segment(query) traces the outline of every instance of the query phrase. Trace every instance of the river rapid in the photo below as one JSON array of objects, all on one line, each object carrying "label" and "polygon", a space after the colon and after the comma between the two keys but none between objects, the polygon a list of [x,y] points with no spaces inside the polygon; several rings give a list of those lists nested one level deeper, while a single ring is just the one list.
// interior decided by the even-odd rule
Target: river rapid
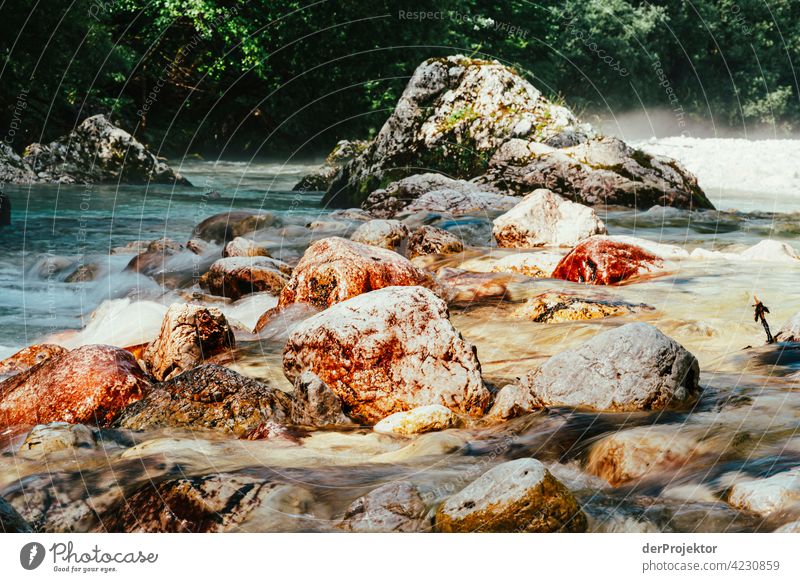
[{"label": "river rapid", "polygon": [[[413,481],[430,509],[493,466],[511,459],[531,456],[540,460],[576,494],[593,531],[769,531],[800,516],[777,513],[767,519],[729,506],[725,494],[739,480],[770,475],[800,463],[800,348],[784,345],[765,346],[764,330],[752,319],[754,294],[768,306],[773,331],[800,310],[800,263],[685,259],[676,262],[667,274],[622,286],[589,288],[559,280],[510,276],[506,298],[451,305],[451,322],[476,347],[486,381],[499,388],[551,356],[583,342],[600,331],[634,321],[649,321],[691,351],[700,361],[703,395],[692,410],[679,412],[598,413],[550,409],[497,425],[480,425],[411,437],[375,434],[370,428],[302,433],[291,439],[244,441],[211,432],[163,430],[134,433],[109,431],[102,447],[85,451],[75,448],[36,459],[16,452],[25,432],[11,430],[3,437],[0,461],[0,495],[40,500],[45,491],[65,505],[82,499],[90,506],[72,528],[81,531],[99,528],[95,518],[114,495],[128,495],[144,483],[178,476],[233,472],[279,480],[310,492],[302,501],[240,525],[244,531],[331,530],[354,498],[384,483],[400,479]],[[200,256],[182,252],[170,265],[179,276],[165,287],[148,277],[122,271],[133,255],[110,252],[131,241],[168,237],[185,244],[194,226],[208,216],[231,209],[270,211],[279,217],[282,227],[258,232],[275,257],[295,263],[311,240],[350,233],[358,224],[339,221],[323,232],[306,228],[312,221],[325,221],[330,211],[320,206],[320,193],[292,193],[291,187],[310,167],[303,165],[190,162],[179,168],[196,188],[161,186],[44,186],[8,188],[14,211],[12,228],[0,229],[0,359],[31,343],[55,341],[71,348],[88,342],[131,346],[154,338],[167,305],[190,298],[197,277],[221,252],[217,246]],[[718,189],[711,196],[718,211],[597,209],[612,235],[631,235],[684,248],[737,252],[768,238],[800,248],[800,210],[778,202],[753,209],[754,192]],[[231,368],[290,391],[281,366],[282,347],[295,321],[284,318],[255,336],[249,332],[259,315],[277,303],[274,297],[261,293],[230,304],[214,302],[237,327],[237,348]],[[694,446],[700,453],[661,460],[640,479],[615,487],[586,470],[590,449],[604,437],[637,427],[647,427],[664,451]],[[573,292],[650,306],[649,310],[597,320],[552,324],[534,323],[514,316],[520,301],[546,291]],[[433,219],[431,224],[452,230],[471,246],[465,254],[441,258],[432,268],[487,263],[510,252],[491,247],[491,215]],[[98,272],[95,281],[67,283],[70,273],[89,264]]]}]

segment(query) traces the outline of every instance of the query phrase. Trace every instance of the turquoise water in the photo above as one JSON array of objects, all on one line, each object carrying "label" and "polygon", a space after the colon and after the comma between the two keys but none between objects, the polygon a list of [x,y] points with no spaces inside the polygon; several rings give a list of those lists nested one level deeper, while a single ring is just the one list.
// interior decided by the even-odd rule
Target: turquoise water
[{"label": "turquoise water", "polygon": [[[314,524],[249,521],[243,528],[254,531],[333,529],[334,520],[357,495],[393,479],[412,479],[430,508],[496,463],[528,455],[542,460],[577,496],[595,531],[769,531],[800,514],[776,515],[767,520],[733,509],[724,502],[726,487],[743,476],[764,476],[800,463],[800,396],[796,378],[800,363],[797,350],[765,345],[762,328],[753,321],[752,295],[757,293],[769,307],[773,331],[800,309],[797,294],[800,261],[775,262],[686,259],[664,275],[617,287],[591,288],[552,279],[515,278],[505,300],[450,307],[452,324],[477,348],[484,378],[497,387],[523,374],[549,356],[569,348],[610,327],[636,320],[647,320],[693,352],[700,362],[703,397],[692,412],[610,414],[552,409],[496,426],[476,426],[407,438],[381,436],[366,428],[344,431],[311,431],[298,445],[277,440],[241,441],[221,434],[160,429],[136,434],[137,447],[36,460],[7,452],[19,449],[19,434],[0,447],[0,493],[7,499],[55,486],[69,502],[92,498],[85,480],[124,482],[128,493],[150,479],[233,471],[289,481],[312,490]],[[330,224],[315,232],[305,226],[329,213],[320,206],[320,194],[297,194],[290,189],[308,166],[192,162],[181,168],[197,187],[45,187],[8,189],[14,208],[14,228],[0,230],[0,356],[51,335],[86,327],[91,314],[108,299],[124,312],[115,318],[104,313],[104,332],[77,339],[95,343],[117,338],[122,346],[140,343],[119,338],[126,328],[139,322],[151,338],[157,333],[165,305],[194,289],[165,289],[149,277],[123,272],[132,255],[109,255],[109,249],[133,241],[168,237],[183,243],[203,218],[232,209],[275,212],[281,224],[253,236],[295,261],[312,239],[351,232],[355,224]],[[634,235],[691,249],[739,251],[769,238],[800,248],[800,213],[789,207],[786,212],[739,212],[732,210],[696,213],[677,210],[599,212],[613,235]],[[651,468],[643,481],[614,489],[586,472],[586,456],[596,442],[614,433],[647,424],[663,425],[668,434],[698,442],[712,436],[721,443],[741,443],[720,455],[697,455],[676,468],[668,464]],[[545,291],[570,291],[652,306],[651,311],[604,319],[551,325],[527,321],[512,314],[522,300]],[[237,350],[231,368],[290,390],[282,369],[282,351],[288,329],[267,330],[257,338],[237,327]],[[429,218],[431,223],[461,235],[471,247],[468,258],[482,260],[518,251],[491,249],[491,216]],[[229,322],[233,311],[251,324],[275,299],[260,293],[248,306],[226,305]],[[88,283],[65,283],[66,277],[80,264],[99,264],[100,277]],[[729,191],[720,199],[722,209],[748,208],[749,194]],[[464,257],[452,255],[432,266],[458,267]],[[219,256],[220,247],[211,247],[204,262]]]},{"label": "turquoise water", "polygon": [[[133,295],[142,298],[154,298],[162,293],[149,278],[121,273],[131,255],[109,255],[110,249],[137,240],[151,240],[166,236],[182,243],[187,241],[194,226],[209,216],[232,209],[273,211],[291,223],[301,224],[320,216],[319,194],[298,194],[290,189],[309,167],[300,165],[190,162],[180,169],[196,187],[106,185],[90,186],[38,185],[31,187],[10,186],[5,189],[12,202],[12,226],[0,229],[0,355],[62,329],[76,329],[85,325],[85,319],[102,301]],[[65,279],[79,264],[99,263],[108,276],[92,283],[64,283]]]}]

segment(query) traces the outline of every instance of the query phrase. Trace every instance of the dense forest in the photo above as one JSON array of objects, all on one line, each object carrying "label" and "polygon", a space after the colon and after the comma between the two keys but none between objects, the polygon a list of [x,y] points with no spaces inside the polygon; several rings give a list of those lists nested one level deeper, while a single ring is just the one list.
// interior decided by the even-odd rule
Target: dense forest
[{"label": "dense forest", "polygon": [[48,140],[66,132],[86,116],[102,112],[166,155],[265,155],[298,151],[302,155],[323,152],[340,138],[365,137],[380,128],[416,65],[427,57],[458,53],[497,59],[516,68],[551,98],[560,99],[580,113],[658,108],[671,111],[678,125],[692,116],[735,127],[772,126],[780,134],[800,125],[800,97],[794,63],[800,63],[800,0],[652,0],[578,0],[531,2],[520,0],[442,0],[423,2],[404,0],[4,0],[0,5],[2,124],[6,143],[19,151],[29,142]]}]

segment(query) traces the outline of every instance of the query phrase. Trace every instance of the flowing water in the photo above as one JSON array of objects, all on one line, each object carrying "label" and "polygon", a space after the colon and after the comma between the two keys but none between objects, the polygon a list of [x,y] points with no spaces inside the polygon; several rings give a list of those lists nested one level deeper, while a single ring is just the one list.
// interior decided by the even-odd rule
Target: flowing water
[{"label": "flowing water", "polygon": [[[107,509],[112,490],[124,496],[150,480],[233,471],[286,482],[310,492],[299,518],[287,510],[278,518],[250,520],[240,527],[251,530],[329,530],[356,496],[396,478],[412,480],[430,508],[500,461],[535,456],[576,493],[595,531],[768,531],[799,515],[778,513],[767,520],[727,505],[726,492],[739,479],[767,476],[800,463],[800,349],[789,345],[764,346],[764,331],[753,319],[753,294],[769,306],[773,331],[800,309],[797,290],[800,263],[686,259],[675,262],[667,274],[623,286],[591,288],[555,280],[512,276],[505,299],[451,306],[451,321],[477,349],[487,383],[499,387],[550,357],[602,331],[635,320],[649,321],[694,353],[700,362],[703,396],[691,411],[616,414],[550,409],[499,425],[479,425],[409,438],[375,434],[367,428],[305,433],[288,440],[240,441],[217,434],[163,430],[140,433],[107,432],[103,449],[69,450],[38,459],[16,452],[24,433],[17,430],[6,433],[0,463],[0,495],[36,505],[47,490],[65,506],[89,500],[88,517],[71,525],[77,531],[99,527],[92,516]],[[350,232],[356,225],[338,220],[313,232],[305,225],[327,217],[318,194],[297,194],[290,187],[309,168],[299,165],[192,162],[181,169],[197,187],[139,186],[42,186],[8,189],[14,212],[13,228],[0,229],[0,358],[45,338],[72,347],[85,343],[110,343],[124,347],[153,339],[167,304],[190,296],[198,274],[221,253],[217,246],[200,257],[186,251],[169,260],[182,288],[164,288],[152,279],[123,271],[132,254],[110,254],[111,249],[133,241],[164,237],[185,243],[195,225],[208,216],[231,209],[273,211],[281,223],[256,235],[279,258],[296,262],[311,239]],[[766,239],[782,240],[800,250],[800,213],[740,211],[750,206],[747,192],[718,192],[715,212],[608,210],[602,214],[610,233],[631,235],[682,247],[737,252]],[[687,442],[714,444],[676,463],[662,462],[646,471],[644,477],[614,488],[586,470],[589,451],[600,439],[619,431],[649,426],[665,447]],[[221,307],[237,327],[237,353],[232,368],[290,391],[281,369],[281,350],[290,328],[306,314],[294,312],[254,337],[249,331],[261,313],[275,304],[275,298],[261,294]],[[600,320],[554,324],[532,323],[513,315],[520,301],[544,291],[567,291],[649,305],[653,309]],[[468,255],[444,258],[434,267],[456,267],[466,258],[479,263],[508,253],[491,247],[491,215],[453,219],[431,217],[431,224],[455,231],[473,246]],[[92,282],[68,283],[64,280],[81,265],[94,265],[99,275]]]}]

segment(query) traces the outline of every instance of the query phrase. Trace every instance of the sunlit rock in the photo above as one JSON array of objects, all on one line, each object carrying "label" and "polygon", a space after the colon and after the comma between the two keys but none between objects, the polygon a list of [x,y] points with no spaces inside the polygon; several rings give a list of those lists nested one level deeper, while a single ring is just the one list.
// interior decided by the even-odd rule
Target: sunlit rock
[{"label": "sunlit rock", "polygon": [[548,190],[540,189],[527,195],[513,208],[493,221],[493,235],[499,247],[522,248],[529,248],[541,246],[558,246],[573,247],[581,241],[594,235],[607,233],[606,227],[592,208],[565,199]]},{"label": "sunlit rock", "polygon": [[595,236],[582,242],[561,260],[552,273],[552,277],[573,282],[600,285],[609,285],[623,282],[633,277],[656,272],[664,266],[664,261],[659,257],[639,246],[615,241],[603,236]]},{"label": "sunlit rock", "polygon": [[561,483],[536,459],[524,458],[500,464],[486,472],[461,491],[446,500],[436,513],[436,528],[443,532],[583,532],[587,526],[586,518],[571,492]]},{"label": "sunlit rock", "polygon": [[394,413],[375,424],[374,428],[375,432],[409,435],[442,430],[457,426],[458,418],[450,409],[438,404],[415,407],[411,410]]},{"label": "sunlit rock", "polygon": [[653,326],[645,323],[631,323],[599,334],[575,348],[554,355],[543,364],[519,380],[520,386],[528,388],[542,406],[567,406],[607,411],[659,410],[670,407],[684,406],[696,399],[699,393],[699,364],[694,355]]},{"label": "sunlit rock", "polygon": [[544,293],[528,299],[528,300],[514,311],[516,317],[540,323],[559,323],[571,321],[583,321],[628,314],[644,310],[653,310],[645,305],[634,305],[619,301],[593,299],[558,293]]},{"label": "sunlit rock", "polygon": [[149,385],[148,381],[132,355],[124,350],[106,345],[91,345],[78,348],[66,353],[49,359],[0,383],[0,424],[5,426],[20,424],[42,424],[59,421],[73,423],[97,424],[102,426],[109,424],[121,409],[142,397]]},{"label": "sunlit rock", "polygon": [[304,371],[312,370],[341,398],[349,415],[372,424],[393,413],[431,404],[441,404],[456,412],[476,416],[484,411],[489,401],[489,394],[482,380],[475,348],[466,342],[450,323],[446,303],[423,287],[389,287],[358,296],[329,308],[300,324],[291,335],[284,350],[284,371],[292,382]]},{"label": "sunlit rock", "polygon": [[295,303],[307,303],[324,308],[368,292],[390,286],[433,286],[432,278],[398,254],[388,250],[334,237],[317,241],[311,244],[294,270],[291,279],[280,295],[279,306],[283,307]]},{"label": "sunlit rock", "polygon": [[781,472],[767,478],[742,481],[735,483],[730,490],[728,501],[731,505],[766,516],[782,511],[795,510],[800,509],[800,467]]},{"label": "sunlit rock", "polygon": [[27,347],[1,361],[0,362],[0,377],[17,374],[25,371],[36,365],[53,357],[65,354],[68,350],[61,346],[53,344],[37,344]]}]

